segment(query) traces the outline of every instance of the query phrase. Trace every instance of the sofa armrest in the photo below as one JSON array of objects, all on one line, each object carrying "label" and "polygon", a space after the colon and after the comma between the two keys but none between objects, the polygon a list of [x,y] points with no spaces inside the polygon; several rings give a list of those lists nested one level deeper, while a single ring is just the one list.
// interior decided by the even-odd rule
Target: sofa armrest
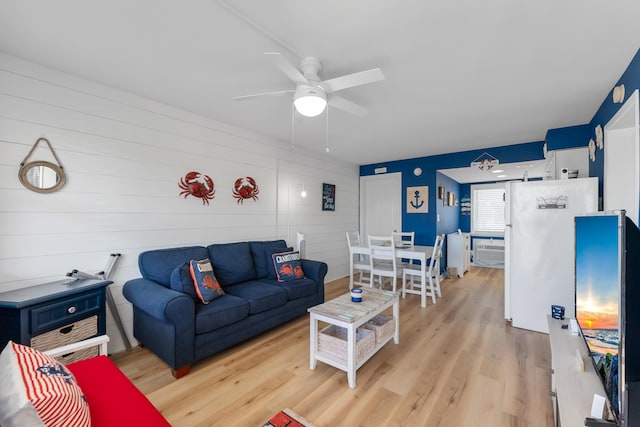
[{"label": "sofa armrest", "polygon": [[193,299],[188,295],[165,287],[153,281],[146,279],[140,278],[128,281],[124,284],[123,291],[125,298],[132,303],[134,307],[144,312],[148,315],[162,321],[168,321],[172,323],[181,323],[187,321],[193,323],[195,322],[195,307]]},{"label": "sofa armrest", "polygon": [[327,264],[323,262],[305,259],[301,259],[301,265],[305,275],[307,278],[311,279],[320,284],[324,284],[324,279],[327,273],[328,269]]},{"label": "sofa armrest", "polygon": [[195,324],[195,303],[191,296],[168,288],[151,280],[139,278],[126,282],[123,288],[123,294],[134,306],[134,337],[140,341],[170,366],[174,370],[182,369],[194,362]]}]

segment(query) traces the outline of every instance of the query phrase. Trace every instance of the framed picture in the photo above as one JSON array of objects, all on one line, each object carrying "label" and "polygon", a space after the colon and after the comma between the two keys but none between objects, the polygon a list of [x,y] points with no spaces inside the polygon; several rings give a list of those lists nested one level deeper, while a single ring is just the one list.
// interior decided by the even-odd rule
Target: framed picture
[{"label": "framed picture", "polygon": [[335,185],[326,183],[322,183],[322,211],[335,211]]},{"label": "framed picture", "polygon": [[455,206],[455,194],[452,192],[447,192],[447,205],[450,206]]},{"label": "framed picture", "polygon": [[428,186],[415,186],[413,187],[407,187],[406,192],[406,213],[428,213]]},{"label": "framed picture", "polygon": [[444,202],[445,198],[445,189],[443,186],[439,186],[438,189],[438,199],[443,200]]}]

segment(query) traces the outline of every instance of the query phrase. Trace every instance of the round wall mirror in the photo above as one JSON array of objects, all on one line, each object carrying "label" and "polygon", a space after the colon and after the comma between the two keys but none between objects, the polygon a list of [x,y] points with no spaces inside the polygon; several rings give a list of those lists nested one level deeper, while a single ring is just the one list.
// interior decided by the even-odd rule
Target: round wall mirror
[{"label": "round wall mirror", "polygon": [[57,191],[65,184],[66,178],[63,169],[59,166],[53,163],[46,161],[34,161],[24,164],[19,171],[19,180],[27,189],[41,193],[48,193]]}]

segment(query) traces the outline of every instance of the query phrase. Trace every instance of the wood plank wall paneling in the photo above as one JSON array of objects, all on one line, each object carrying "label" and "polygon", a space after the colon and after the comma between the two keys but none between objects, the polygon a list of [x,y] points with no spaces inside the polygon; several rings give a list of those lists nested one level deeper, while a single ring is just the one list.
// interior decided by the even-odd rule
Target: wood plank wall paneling
[{"label": "wood plank wall paneling", "polygon": [[[119,252],[122,256],[112,274],[112,291],[129,337],[132,341],[132,309],[121,293],[123,282],[139,276],[137,257],[140,252],[156,248],[250,240],[283,238],[294,246],[297,231],[305,233],[307,240],[307,257],[328,262],[329,268],[328,281],[348,275],[348,254],[344,231],[359,229],[359,170],[357,166],[302,149],[290,150],[288,143],[275,141],[213,120],[5,55],[0,54],[0,273],[0,291],[61,279],[73,268],[92,273],[104,269],[110,253]],[[38,137],[47,137],[53,145],[67,173],[67,183],[61,191],[51,194],[39,194],[23,189],[18,180],[19,165]],[[211,176],[215,183],[216,196],[207,207],[198,198],[179,198],[178,180],[192,169]],[[259,200],[238,204],[232,196],[233,184],[239,176],[255,177],[260,189]],[[321,190],[323,182],[336,184],[336,212],[321,212]],[[125,348],[109,313],[107,331],[112,338],[109,351],[116,352]],[[47,148],[39,146],[30,160],[54,160]],[[309,195],[305,200],[299,196],[303,183]]]}]

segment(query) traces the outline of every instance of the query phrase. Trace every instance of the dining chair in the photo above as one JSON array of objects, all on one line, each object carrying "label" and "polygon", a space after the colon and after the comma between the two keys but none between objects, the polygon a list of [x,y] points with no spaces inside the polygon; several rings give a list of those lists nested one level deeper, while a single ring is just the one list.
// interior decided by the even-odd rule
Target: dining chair
[{"label": "dining chair", "polygon": [[437,294],[437,297],[442,298],[441,291],[440,282],[441,270],[440,272],[441,266],[440,262],[442,254],[445,238],[445,234],[441,234],[437,251],[437,259],[435,263],[437,265],[430,265],[428,274],[428,278],[430,281],[435,281],[434,287]]},{"label": "dining chair", "polygon": [[[350,256],[353,261],[353,268],[352,275],[354,279],[350,286],[351,289],[354,285],[364,286],[362,285],[367,285],[371,286],[372,279],[371,278],[371,268],[368,255],[358,254],[354,254],[351,247],[362,245],[358,231],[347,231],[346,234]],[[356,273],[358,277],[356,281]]]},{"label": "dining chair", "polygon": [[[415,232],[393,232],[393,236],[394,242],[396,248],[400,247],[405,248],[414,248]],[[411,260],[398,258],[398,266],[405,268],[411,268]]]},{"label": "dining chair", "polygon": [[371,271],[371,279],[372,277],[371,287],[375,282],[375,278],[379,278],[380,287],[382,290],[384,283],[384,278],[390,278],[393,292],[396,292],[397,284],[397,279],[401,277],[402,273],[402,268],[398,266],[396,255],[395,245],[393,236],[383,236],[369,235],[368,238],[370,254],[369,256]]},{"label": "dining chair", "polygon": [[415,238],[415,232],[393,232],[393,236],[396,247],[413,247]]},{"label": "dining chair", "polygon": [[[413,265],[403,268],[402,279],[402,296],[404,299],[407,293],[421,295],[421,306],[426,307],[426,297],[430,296],[434,305],[436,302],[436,296],[441,297],[440,278],[440,262],[444,240],[444,234],[436,236],[433,250],[426,273],[426,281],[428,281],[428,290],[425,282],[421,277],[422,273],[419,265]],[[414,281],[415,276],[421,279],[418,286]],[[407,276],[410,276],[410,280],[407,284]]]}]

